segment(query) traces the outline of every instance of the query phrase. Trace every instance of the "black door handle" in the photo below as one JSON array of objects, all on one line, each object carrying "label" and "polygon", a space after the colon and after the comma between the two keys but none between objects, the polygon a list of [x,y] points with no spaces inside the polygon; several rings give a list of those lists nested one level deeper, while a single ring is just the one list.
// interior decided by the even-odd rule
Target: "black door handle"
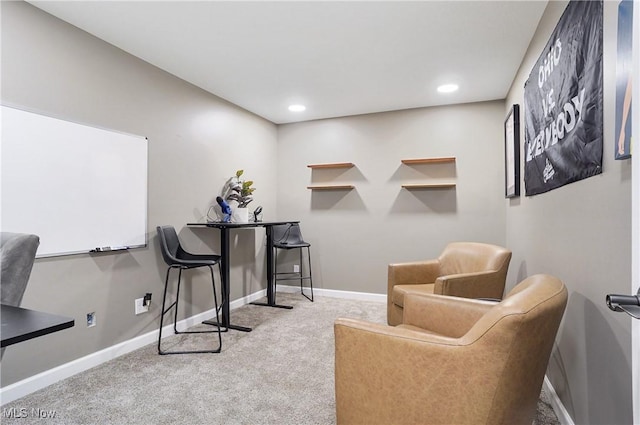
[{"label": "black door handle", "polygon": [[620,312],[624,312],[637,319],[640,319],[640,288],[637,295],[628,295],[610,294],[606,295],[606,303],[609,308],[613,311]]}]

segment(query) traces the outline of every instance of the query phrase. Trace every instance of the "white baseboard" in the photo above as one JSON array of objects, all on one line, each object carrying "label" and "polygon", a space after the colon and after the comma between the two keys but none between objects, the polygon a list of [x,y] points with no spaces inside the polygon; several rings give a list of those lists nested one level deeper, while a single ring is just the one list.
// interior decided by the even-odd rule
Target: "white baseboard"
[{"label": "white baseboard", "polygon": [[[41,389],[123,355],[157,341],[158,335],[158,329],[88,355],[35,375],[5,387],[0,388],[0,405],[8,403]],[[319,289],[313,290],[317,295],[331,297],[380,301],[386,300],[386,295],[361,293],[355,292]],[[215,313],[213,309],[179,321],[178,326],[182,328],[192,326],[212,317]],[[247,296],[230,302],[230,309],[233,310],[263,297],[267,294],[265,288]],[[299,287],[293,286],[278,285],[277,290],[284,292],[294,292],[299,291]],[[167,337],[172,335],[172,324],[163,328],[163,332]]]},{"label": "white baseboard", "polygon": [[547,376],[545,375],[543,386],[544,390],[549,398],[550,403],[561,425],[576,425],[559,398],[556,392]]},{"label": "white baseboard", "polygon": [[[3,405],[62,380],[70,377],[147,345],[156,342],[158,337],[158,329],[131,339],[64,364],[4,387],[0,388],[0,404]],[[214,316],[216,311],[211,310],[195,315],[178,322],[178,327],[183,328],[193,326]],[[230,309],[235,309],[265,296],[267,290],[262,290],[231,302]],[[163,332],[166,337],[173,335],[173,325],[163,326]]]},{"label": "white baseboard", "polygon": [[[368,301],[386,302],[387,298],[387,294],[379,294],[359,292],[314,288],[314,294],[316,295],[335,298],[350,299],[354,299]],[[300,291],[300,286],[282,285],[278,284],[277,287],[277,291],[291,293],[295,293]]]}]

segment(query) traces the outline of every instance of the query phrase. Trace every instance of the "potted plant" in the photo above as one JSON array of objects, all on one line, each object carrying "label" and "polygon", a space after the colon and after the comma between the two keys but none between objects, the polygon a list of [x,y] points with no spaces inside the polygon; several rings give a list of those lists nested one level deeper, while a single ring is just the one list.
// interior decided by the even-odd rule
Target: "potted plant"
[{"label": "potted plant", "polygon": [[240,178],[244,175],[244,170],[237,170],[234,176],[229,179],[225,185],[224,195],[223,198],[228,201],[234,201],[237,203],[236,212],[236,219],[240,222],[248,222],[248,212],[247,205],[254,200],[252,195],[255,190],[252,180],[243,180]]}]

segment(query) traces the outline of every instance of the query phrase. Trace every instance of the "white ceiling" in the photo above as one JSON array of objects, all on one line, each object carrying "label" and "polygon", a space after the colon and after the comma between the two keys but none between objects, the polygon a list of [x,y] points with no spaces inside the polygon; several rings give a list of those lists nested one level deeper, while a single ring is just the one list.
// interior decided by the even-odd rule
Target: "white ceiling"
[{"label": "white ceiling", "polygon": [[[34,5],[162,69],[275,123],[281,123],[437,105],[504,99],[544,10],[547,1],[337,1],[256,1],[29,1]],[[442,95],[436,92],[437,85],[455,82],[461,87],[455,94]],[[308,107],[303,113],[292,113],[286,108],[293,103],[302,103]]]}]

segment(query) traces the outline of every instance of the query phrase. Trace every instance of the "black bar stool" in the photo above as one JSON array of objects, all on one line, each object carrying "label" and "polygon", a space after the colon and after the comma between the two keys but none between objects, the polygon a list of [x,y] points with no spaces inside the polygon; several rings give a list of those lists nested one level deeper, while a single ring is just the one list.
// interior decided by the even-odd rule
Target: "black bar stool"
[{"label": "black bar stool", "polygon": [[[300,280],[300,293],[313,303],[313,290],[311,266],[310,244],[303,239],[300,228],[299,223],[291,223],[287,224],[273,226],[272,235],[274,250],[275,265],[274,270],[274,286],[280,280]],[[277,254],[279,249],[285,250],[298,249],[299,251],[300,270],[297,272],[278,272],[278,258]],[[308,266],[308,275],[303,275],[302,254],[303,248],[307,248]],[[304,293],[303,280],[309,280],[310,296]]]},{"label": "black bar stool", "polygon": [[[183,270],[192,269],[202,267],[208,267],[211,274],[214,302],[217,323],[221,323],[219,316],[219,307],[217,299],[213,266],[220,263],[221,256],[212,254],[192,254],[185,251],[181,246],[175,229],[171,226],[158,226],[157,230],[160,241],[160,245],[163,258],[168,266],[166,275],[158,342],[158,353],[162,355],[167,354],[212,353],[220,353],[222,344],[221,335],[221,327],[215,324],[217,330],[197,331],[177,331],[177,325],[178,303],[180,295],[181,276]],[[170,308],[174,308],[174,321],[173,325],[175,334],[218,333],[218,348],[211,350],[164,351],[161,347],[162,333],[164,316],[172,309]],[[170,273],[172,269],[178,269],[179,273],[175,301],[165,308],[168,290]]]}]

